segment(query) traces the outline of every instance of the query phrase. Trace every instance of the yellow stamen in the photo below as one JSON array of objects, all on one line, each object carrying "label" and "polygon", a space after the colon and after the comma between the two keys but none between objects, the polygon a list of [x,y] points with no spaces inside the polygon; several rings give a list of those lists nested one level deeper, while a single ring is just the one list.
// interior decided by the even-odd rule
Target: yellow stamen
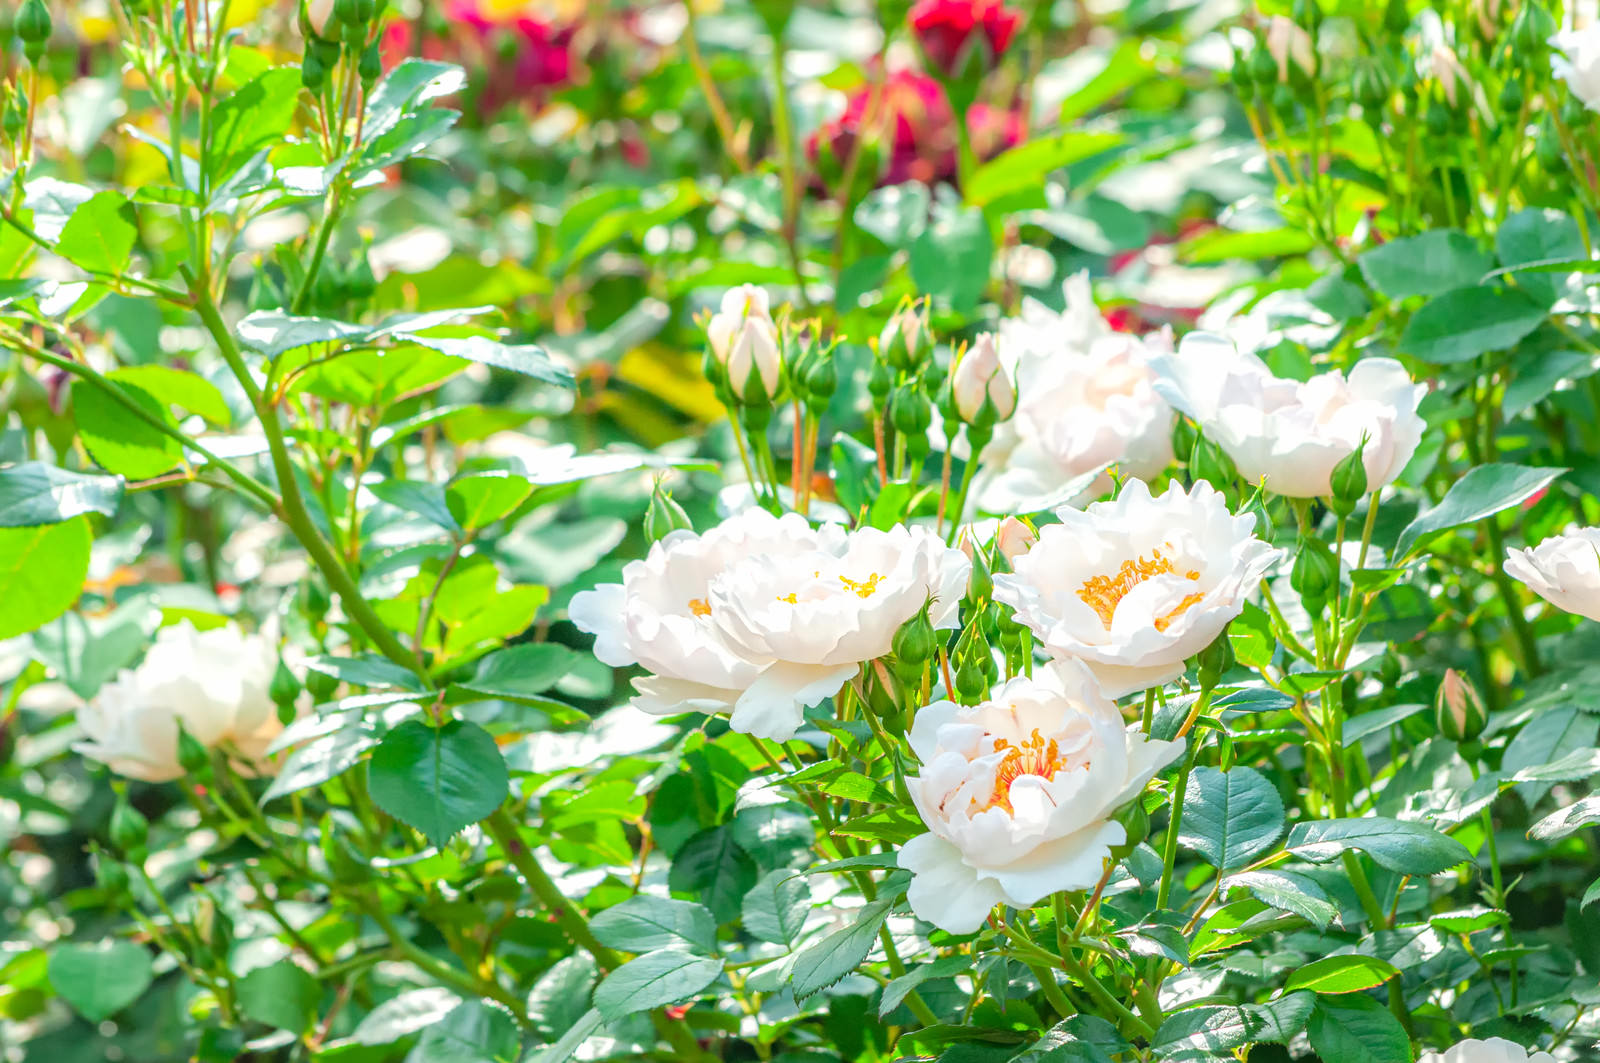
[{"label": "yellow stamen", "polygon": [[690,599],[688,606],[692,614],[698,617],[705,617],[710,615],[712,611],[708,601],[704,599]]},{"label": "yellow stamen", "polygon": [[1014,811],[1010,798],[1010,787],[1019,777],[1032,775],[1049,780],[1065,766],[1057,740],[1043,738],[1038,729],[1034,729],[1029,737],[1019,746],[1013,746],[1004,738],[994,740],[995,752],[1005,751],[1005,755],[996,771],[994,787],[989,801],[977,811],[982,811],[999,806],[1009,813]]},{"label": "yellow stamen", "polygon": [[776,600],[790,604],[797,604],[797,595],[795,592],[791,592],[785,595],[778,595]]},{"label": "yellow stamen", "polygon": [[[1107,630],[1111,628],[1116,609],[1121,600],[1138,585],[1155,576],[1176,573],[1172,562],[1157,549],[1147,558],[1137,558],[1123,562],[1115,573],[1108,575],[1097,575],[1084,582],[1077,595],[1096,612]],[[1183,599],[1177,607],[1154,622],[1157,630],[1164,631],[1185,610],[1202,600],[1202,594],[1191,594]],[[1194,569],[1184,573],[1184,578],[1191,581],[1198,580],[1200,573]]]},{"label": "yellow stamen", "polygon": [[865,581],[857,581],[841,575],[839,578],[844,587],[863,599],[867,598],[874,593],[882,579],[881,575],[873,573]]}]

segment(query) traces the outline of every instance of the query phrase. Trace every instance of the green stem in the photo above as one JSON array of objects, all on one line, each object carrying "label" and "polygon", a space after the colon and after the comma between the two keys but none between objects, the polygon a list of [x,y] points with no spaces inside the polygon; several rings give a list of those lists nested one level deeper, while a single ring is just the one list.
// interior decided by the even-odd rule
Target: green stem
[{"label": "green stem", "polygon": [[325,204],[323,219],[304,275],[289,305],[290,313],[299,313],[303,310],[324,259],[333,229],[341,212],[342,200],[337,194],[337,184],[328,194]]},{"label": "green stem", "polygon": [[778,142],[783,194],[783,208],[782,235],[795,277],[799,305],[803,313],[810,310],[803,270],[803,261],[799,247],[800,195],[791,109],[786,80],[786,49],[780,34],[773,39],[774,112],[773,117],[774,136]]},{"label": "green stem", "polygon": [[1069,954],[1065,954],[1059,958],[1063,969],[1077,979],[1102,1007],[1119,1018],[1124,1025],[1147,1039],[1154,1037],[1155,1030],[1142,1018],[1130,1010],[1114,995],[1081,963]]}]

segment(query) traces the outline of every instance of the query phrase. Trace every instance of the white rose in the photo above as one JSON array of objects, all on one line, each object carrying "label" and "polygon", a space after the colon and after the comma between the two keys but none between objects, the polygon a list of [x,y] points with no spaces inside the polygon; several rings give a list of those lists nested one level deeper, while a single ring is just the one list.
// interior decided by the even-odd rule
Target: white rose
[{"label": "white rose", "polygon": [[730,723],[737,729],[764,737],[791,738],[803,719],[803,709],[835,693],[854,676],[862,663],[889,654],[895,632],[933,599],[930,619],[936,628],[953,628],[969,574],[970,562],[929,528],[897,526],[886,531],[865,527],[848,533],[836,525],[825,525],[810,544],[783,551],[751,552],[711,579],[709,587],[710,616],[718,631],[746,657],[770,662],[738,700]]},{"label": "white rose", "polygon": [[820,537],[804,518],[791,512],[779,518],[760,508],[741,511],[701,536],[689,530],[675,530],[652,545],[647,557],[624,566],[621,583],[604,584],[573,596],[568,616],[577,627],[596,636],[594,652],[601,661],[614,667],[639,664],[653,674],[635,680],[634,706],[655,715],[669,715],[687,711],[730,712],[772,660],[745,654],[731,644],[713,622],[710,586],[716,577],[748,556],[795,553],[815,548]]},{"label": "white rose", "polygon": [[1555,76],[1566,81],[1569,89],[1588,109],[1600,111],[1600,21],[1579,29],[1564,30],[1551,37],[1548,42],[1556,50],[1551,57],[1552,68]]},{"label": "white rose", "polygon": [[769,298],[765,290],[752,284],[744,284],[730,289],[724,294],[717,313],[712,316],[707,326],[708,342],[715,360],[724,365],[728,363],[735,338],[747,320],[754,319],[772,325]]},{"label": "white rose", "polygon": [[1366,440],[1363,458],[1370,492],[1392,482],[1414,454],[1425,425],[1415,411],[1427,387],[1413,383],[1401,363],[1389,358],[1365,358],[1346,375],[1330,370],[1303,382],[1277,378],[1256,355],[1239,351],[1228,337],[1209,333],[1192,333],[1184,338],[1177,355],[1152,358],[1155,390],[1171,404],[1191,416],[1232,459],[1243,477],[1253,483],[1265,478],[1267,489],[1282,496],[1304,498],[1330,495],[1332,469]]},{"label": "white rose", "polygon": [[727,361],[728,380],[737,395],[747,396],[750,381],[757,380],[768,399],[776,395],[780,383],[781,361],[776,328],[770,321],[752,315],[745,320],[735,335]]},{"label": "white rose", "polygon": [[202,632],[187,621],[161,629],[138,667],[124,670],[76,714],[89,741],[77,743],[73,749],[127,777],[153,782],[171,781],[186,773],[178,761],[179,724],[204,747],[226,746],[243,773],[260,773],[273,770],[264,760],[268,746],[283,728],[268,690],[279,659],[275,639],[266,634],[246,635],[233,623]]},{"label": "white rose", "polygon": [[1533,548],[1509,549],[1504,564],[1505,572],[1551,603],[1564,610],[1594,620],[1600,620],[1600,528],[1585,527],[1545,539]]},{"label": "white rose", "polygon": [[1038,666],[1033,677],[1017,677],[996,688],[991,700],[969,708],[944,700],[918,710],[908,740],[923,765],[919,775],[906,779],[912,799],[930,832],[910,840],[898,853],[899,865],[913,874],[907,897],[916,915],[953,934],[977,931],[996,903],[1025,909],[1058,891],[1093,887],[1112,848],[1126,841],[1125,829],[1112,818],[1119,807],[1135,798],[1154,774],[1183,751],[1183,741],[1150,741],[1135,728],[1125,728],[1115,706],[1098,691],[1090,675],[1075,661]]},{"label": "white rose", "polygon": [[985,402],[989,403],[996,421],[1003,421],[1011,416],[1017,406],[1017,387],[1012,375],[1001,362],[995,335],[987,332],[979,335],[971,347],[958,361],[951,375],[952,396],[961,419],[970,424],[978,420],[983,411]]},{"label": "white rose", "polygon": [[1443,1053],[1426,1053],[1419,1058],[1418,1063],[1555,1063],[1555,1057],[1549,1053],[1541,1051],[1530,1052],[1522,1046],[1502,1038],[1495,1037],[1487,1039],[1470,1039],[1462,1041]]},{"label": "white rose", "polygon": [[1068,499],[1057,497],[1065,485],[1113,463],[1126,475],[1149,480],[1173,463],[1173,409],[1154,391],[1150,358],[1171,351],[1171,337],[1165,332],[1144,338],[1108,332],[1089,341],[1085,348],[1055,348],[1045,357],[1025,355],[1018,366],[1019,405],[1009,433],[998,437],[983,454],[984,473],[979,490],[980,507],[988,512],[1028,511],[1063,502],[1077,504],[1105,493],[1112,483],[1104,474]]},{"label": "white rose", "polygon": [[1182,674],[1186,660],[1208,646],[1243,609],[1246,596],[1281,554],[1254,536],[1252,516],[1230,514],[1222,495],[1203,481],[1186,492],[1176,482],[1155,499],[1142,481],[1129,481],[1116,500],[1057,512],[1061,522],[1041,528],[1038,542],[1014,562],[1014,573],[994,576],[994,599],[1011,607],[1053,657],[1081,659],[1100,681],[1109,698],[1164,684]]}]

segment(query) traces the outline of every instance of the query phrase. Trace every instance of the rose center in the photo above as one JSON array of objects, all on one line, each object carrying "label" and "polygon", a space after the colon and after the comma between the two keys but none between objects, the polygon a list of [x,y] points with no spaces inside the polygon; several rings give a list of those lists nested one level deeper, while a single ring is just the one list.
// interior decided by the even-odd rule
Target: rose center
[{"label": "rose center", "polygon": [[1011,785],[1022,776],[1035,776],[1049,780],[1066,765],[1056,739],[1045,739],[1037,728],[1018,746],[1003,738],[994,739],[994,752],[1006,752],[996,771],[994,786],[990,799],[979,811],[999,806],[1009,813],[1014,811],[1010,798]]},{"label": "rose center", "polygon": [[838,577],[845,588],[863,599],[870,597],[876,590],[883,577],[879,574],[873,573],[866,580],[856,581],[842,575]]},{"label": "rose center", "polygon": [[691,599],[688,603],[688,608],[693,615],[697,617],[706,617],[710,615],[712,611],[709,602],[705,599]]},{"label": "rose center", "polygon": [[[1084,582],[1077,595],[1096,612],[1106,629],[1110,631],[1117,607],[1121,600],[1138,585],[1158,575],[1177,574],[1172,561],[1156,549],[1148,556],[1124,561],[1114,573],[1094,576]],[[1154,620],[1157,631],[1165,631],[1178,616],[1204,598],[1202,594],[1189,594],[1175,608]],[[1190,570],[1183,573],[1183,579],[1198,581],[1199,571]]]}]

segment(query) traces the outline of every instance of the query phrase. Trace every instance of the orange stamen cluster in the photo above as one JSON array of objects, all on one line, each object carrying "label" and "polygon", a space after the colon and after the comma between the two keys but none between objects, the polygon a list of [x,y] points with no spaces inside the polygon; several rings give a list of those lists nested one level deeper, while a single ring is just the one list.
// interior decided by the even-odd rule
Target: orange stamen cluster
[{"label": "orange stamen cluster", "polygon": [[706,599],[691,599],[688,603],[689,610],[694,616],[701,617],[709,616],[712,612],[711,607]]},{"label": "orange stamen cluster", "polygon": [[1037,728],[1019,745],[1013,745],[1003,738],[994,739],[995,752],[1005,751],[1005,755],[996,771],[994,786],[990,800],[979,811],[999,806],[1009,813],[1014,812],[1010,797],[1011,786],[1020,777],[1030,775],[1050,780],[1065,765],[1056,739],[1044,739]]},{"label": "orange stamen cluster", "polygon": [[[1111,628],[1116,609],[1121,600],[1135,587],[1154,576],[1175,573],[1175,569],[1171,561],[1156,548],[1148,558],[1137,558],[1123,562],[1115,573],[1108,575],[1097,575],[1085,581],[1078,592],[1078,597],[1095,610],[1107,630]],[[1175,609],[1156,620],[1155,627],[1163,632],[1183,611],[1202,600],[1203,595],[1193,594],[1185,597]],[[1184,578],[1193,581],[1199,578],[1199,571],[1191,570],[1184,573]]]}]

